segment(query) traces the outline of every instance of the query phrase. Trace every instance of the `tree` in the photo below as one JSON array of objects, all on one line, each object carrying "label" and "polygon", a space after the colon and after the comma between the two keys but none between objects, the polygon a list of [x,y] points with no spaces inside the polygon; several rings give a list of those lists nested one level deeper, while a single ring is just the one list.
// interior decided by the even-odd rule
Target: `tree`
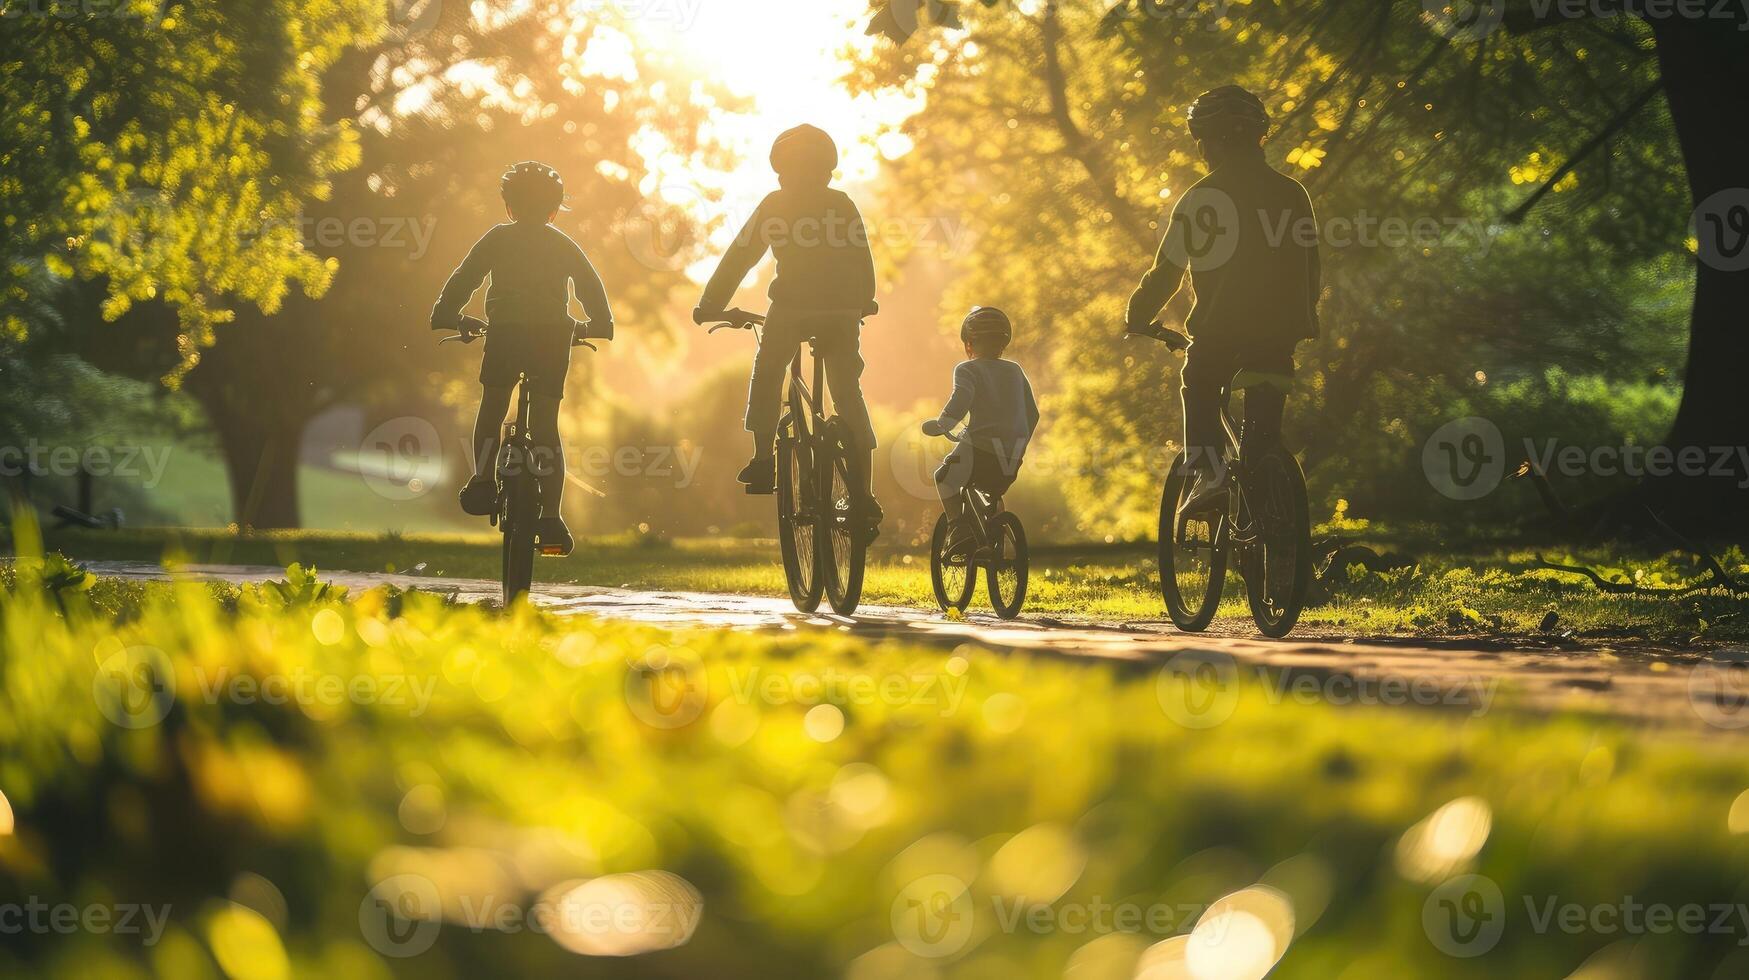
[{"label": "tree", "polygon": [[[929,107],[908,125],[918,149],[899,163],[907,201],[973,208],[982,237],[965,288],[1021,307],[1055,355],[1057,440],[1067,437],[1068,479],[1104,529],[1142,533],[1159,473],[1140,472],[1135,458],[1171,438],[1177,413],[1158,354],[1115,347],[1123,297],[1145,267],[1162,213],[1199,172],[1183,111],[1200,90],[1235,80],[1265,95],[1277,123],[1271,157],[1310,186],[1329,233],[1329,220],[1436,219],[1445,223],[1430,241],[1332,249],[1329,240],[1323,340],[1306,352],[1306,380],[1295,417],[1318,420],[1297,434],[1332,495],[1354,489],[1348,464],[1355,451],[1396,459],[1395,473],[1363,470],[1363,483],[1414,478],[1422,440],[1453,412],[1490,405],[1500,379],[1541,377],[1556,365],[1631,384],[1656,379],[1670,345],[1657,277],[1693,263],[1684,241],[1680,162],[1663,150],[1671,141],[1651,32],[1632,19],[1589,22],[1569,32],[1475,32],[1427,14],[1420,4],[1085,2],[966,9],[966,33],[934,32],[877,53],[855,82],[926,88]],[[1015,266],[1053,270],[1049,276],[1015,277]]]},{"label": "tree", "polygon": [[[695,123],[710,106],[709,95],[665,79],[663,67],[635,54],[608,18],[572,16],[563,3],[545,3],[508,15],[450,4],[421,32],[389,32],[339,58],[321,79],[326,119],[359,131],[360,165],[334,180],[334,193],[285,222],[314,256],[332,269],[333,287],[320,297],[293,297],[275,311],[243,311],[234,327],[220,332],[187,374],[186,387],[205,406],[226,463],[236,521],[258,528],[298,525],[296,470],[303,428],[312,417],[340,401],[389,408],[391,414],[447,414],[434,379],[452,371],[454,350],[438,352],[425,325],[439,286],[476,237],[504,215],[497,194],[497,175],[514,159],[540,158],[564,172],[574,210],[559,223],[588,249],[607,280],[623,327],[648,334],[679,272],[640,263],[630,250],[606,247],[639,212],[645,168],[638,140],[660,139],[682,156],[700,152]],[[175,340],[161,311],[141,309],[138,315],[85,335],[82,351],[112,371],[157,371],[175,356]],[[596,46],[628,54],[623,62],[591,51]],[[276,234],[272,223],[254,233]]]}]

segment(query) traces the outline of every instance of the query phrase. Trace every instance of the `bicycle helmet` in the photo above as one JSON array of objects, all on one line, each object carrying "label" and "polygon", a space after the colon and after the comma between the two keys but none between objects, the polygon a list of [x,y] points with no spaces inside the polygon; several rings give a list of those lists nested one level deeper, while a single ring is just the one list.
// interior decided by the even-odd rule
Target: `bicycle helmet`
[{"label": "bicycle helmet", "polygon": [[838,150],[830,135],[815,126],[804,124],[782,133],[773,144],[770,155],[771,166],[781,177],[793,174],[830,174],[838,165]]},{"label": "bicycle helmet", "polygon": [[1011,321],[1005,313],[997,308],[981,306],[973,309],[962,322],[961,337],[963,343],[974,343],[978,341],[999,338],[1004,346],[1011,342],[1013,333]]},{"label": "bicycle helmet", "polygon": [[525,161],[513,165],[501,176],[501,196],[514,215],[521,217],[543,216],[557,210],[568,210],[563,204],[565,193],[563,181],[557,171],[545,164],[534,161]]},{"label": "bicycle helmet", "polygon": [[1268,113],[1262,101],[1256,96],[1236,85],[1227,85],[1205,92],[1194,100],[1188,111],[1189,130],[1197,140],[1211,140],[1217,142],[1257,140],[1267,133],[1269,125]]}]

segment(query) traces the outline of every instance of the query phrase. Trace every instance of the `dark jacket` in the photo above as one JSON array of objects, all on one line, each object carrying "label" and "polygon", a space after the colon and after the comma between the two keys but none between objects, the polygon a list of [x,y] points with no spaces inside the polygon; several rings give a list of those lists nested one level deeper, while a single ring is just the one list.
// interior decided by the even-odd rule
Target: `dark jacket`
[{"label": "dark jacket", "polygon": [[741,283],[769,249],[776,257],[776,274],[767,293],[773,304],[801,310],[854,310],[865,314],[875,309],[875,273],[867,232],[853,200],[841,191],[822,183],[808,186],[786,186],[766,197],[736,238],[706,286],[699,307],[707,311],[725,310]]},{"label": "dark jacket", "polygon": [[486,300],[487,319],[496,324],[536,327],[570,325],[569,307],[570,291],[574,288],[594,334],[612,324],[613,316],[601,279],[580,247],[563,232],[549,224],[537,222],[511,222],[494,226],[478,241],[446,283],[432,311],[433,327],[454,327],[472,294],[489,274],[492,281]]}]

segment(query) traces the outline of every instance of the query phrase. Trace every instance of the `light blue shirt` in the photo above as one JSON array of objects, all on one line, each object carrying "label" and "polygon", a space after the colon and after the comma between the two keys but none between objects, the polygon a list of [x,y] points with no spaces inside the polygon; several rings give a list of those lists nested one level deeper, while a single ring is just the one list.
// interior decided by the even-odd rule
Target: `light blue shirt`
[{"label": "light blue shirt", "polygon": [[937,422],[950,429],[968,416],[967,441],[976,449],[996,454],[1006,464],[1018,464],[1039,421],[1039,412],[1029,380],[1018,363],[1000,358],[988,357],[963,361],[955,367],[953,391]]}]

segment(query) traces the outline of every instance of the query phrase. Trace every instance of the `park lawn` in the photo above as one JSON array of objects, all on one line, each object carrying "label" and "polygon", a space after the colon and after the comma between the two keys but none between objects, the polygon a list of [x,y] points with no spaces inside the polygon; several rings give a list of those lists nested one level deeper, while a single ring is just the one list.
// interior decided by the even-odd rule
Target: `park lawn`
[{"label": "park lawn", "polygon": [[[1331,705],[1316,698],[1281,698],[1249,674],[1211,687],[1194,671],[864,641],[845,635],[682,630],[447,604],[441,596],[381,589],[342,598],[296,572],[278,587],[116,582],[29,558],[0,568],[0,903],[159,908],[162,936],[28,931],[0,945],[0,975],[217,977],[560,976],[1133,977],[1141,963],[1201,962],[1204,976],[1258,976],[1280,955],[1279,977],[1561,976],[1633,948],[1648,977],[1744,976],[1743,919],[1714,920],[1713,907],[1742,908],[1749,839],[1749,768],[1736,735],[1702,739],[1575,718]],[[1544,911],[1627,906],[1642,913],[1571,931]],[[1702,927],[1647,929],[1646,908],[1705,909]],[[1482,912],[1457,924],[1447,907]]]},{"label": "park lawn", "polygon": [[[1421,557],[1415,568],[1372,574],[1355,565],[1351,581],[1335,591],[1333,601],[1307,609],[1298,628],[1301,635],[1546,636],[1540,625],[1551,610],[1559,617],[1552,632],[1610,642],[1640,640],[1682,644],[1698,639],[1729,644],[1749,640],[1749,597],[1716,591],[1681,597],[1606,594],[1576,576],[1532,569],[1534,549],[1501,547],[1478,553],[1446,552],[1426,543],[1410,550]],[[65,531],[49,535],[50,546],[73,558],[156,561],[171,553],[197,561],[284,566],[296,562],[334,570],[409,572],[438,577],[497,578],[500,558],[495,535],[367,535],[329,532],[267,532],[243,534],[219,530],[131,530],[116,532]],[[636,589],[782,595],[785,591],[775,542],[724,537],[673,541],[630,535],[584,540],[567,559],[542,559],[537,566],[537,580]],[[1028,614],[1107,621],[1157,621],[1164,618],[1151,544],[1036,547],[1027,605]],[[1548,551],[1552,561],[1592,565],[1611,578],[1660,586],[1692,583],[1703,574],[1691,557],[1675,553],[1632,552],[1596,547],[1576,552]],[[876,543],[865,584],[864,603],[933,607],[927,554]],[[1247,632],[1252,628],[1239,576],[1232,572],[1215,630]],[[1728,572],[1749,579],[1749,563],[1739,548],[1719,556]]]}]

